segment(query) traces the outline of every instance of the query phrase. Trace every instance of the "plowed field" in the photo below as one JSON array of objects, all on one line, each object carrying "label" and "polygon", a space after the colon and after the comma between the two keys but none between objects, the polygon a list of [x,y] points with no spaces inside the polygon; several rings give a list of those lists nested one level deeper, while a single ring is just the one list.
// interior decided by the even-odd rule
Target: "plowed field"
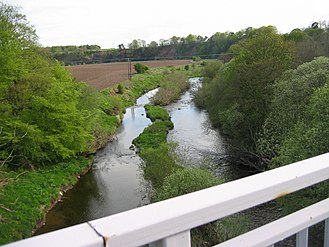
[{"label": "plowed field", "polygon": [[[121,62],[119,63],[90,64],[73,66],[68,67],[72,74],[77,80],[86,82],[96,89],[100,90],[114,84],[128,79],[128,62]],[[193,61],[189,60],[163,60],[158,61],[144,61],[140,63],[147,65],[149,68],[153,68],[169,66],[176,66],[189,64]],[[135,73],[133,65],[138,62],[131,62],[132,68],[132,73]]]}]

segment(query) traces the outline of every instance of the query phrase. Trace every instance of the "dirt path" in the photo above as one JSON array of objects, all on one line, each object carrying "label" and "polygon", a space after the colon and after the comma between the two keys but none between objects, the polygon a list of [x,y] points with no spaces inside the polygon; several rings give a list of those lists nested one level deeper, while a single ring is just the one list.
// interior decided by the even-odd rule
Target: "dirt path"
[{"label": "dirt path", "polygon": [[[100,90],[114,84],[128,79],[128,62],[121,62],[119,63],[111,63],[95,64],[91,64],[72,66],[67,67],[69,70],[76,79],[80,81],[84,81],[88,83],[93,87],[98,90]],[[190,60],[163,60],[159,61],[144,61],[140,63],[147,65],[150,68],[155,68],[160,67],[185,65],[193,62]],[[133,65],[138,62],[132,62],[132,68],[134,73]]]}]

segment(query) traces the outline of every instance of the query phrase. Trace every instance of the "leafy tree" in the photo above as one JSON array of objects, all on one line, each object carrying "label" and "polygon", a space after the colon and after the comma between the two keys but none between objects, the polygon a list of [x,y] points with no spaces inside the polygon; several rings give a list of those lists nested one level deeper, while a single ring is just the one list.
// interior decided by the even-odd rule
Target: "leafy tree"
[{"label": "leafy tree", "polygon": [[253,151],[256,143],[256,135],[261,128],[266,117],[272,96],[272,86],[277,78],[281,76],[282,72],[291,67],[293,60],[293,50],[290,43],[286,42],[283,37],[278,34],[276,28],[271,27],[263,27],[253,31],[253,34],[248,38],[231,47],[231,51],[237,54],[233,60],[223,66],[219,69],[217,75],[211,72],[210,77],[214,79],[207,82],[204,90],[208,91],[206,106],[210,113],[210,117],[216,125],[220,125],[224,134],[228,135],[239,148],[246,150]]},{"label": "leafy tree", "polygon": [[321,87],[326,83],[329,78],[329,59],[324,57],[319,57],[311,62],[303,64],[294,70],[289,70],[284,73],[281,79],[276,82],[273,87],[274,91],[269,114],[265,121],[257,141],[257,148],[259,153],[264,157],[270,159],[277,155],[279,149],[287,135],[299,120],[303,118],[310,98],[316,89]]},{"label": "leafy tree", "polygon": [[89,134],[90,130],[85,117],[87,113],[80,104],[85,92],[81,83],[76,83],[70,75],[59,63],[55,63],[49,60],[38,46],[35,31],[30,26],[23,15],[19,14],[16,8],[1,3],[0,7],[1,37],[0,48],[0,101],[0,127],[0,160],[2,164],[17,165],[23,165],[39,164],[49,161],[57,161],[74,156],[78,153],[86,150],[91,137]]},{"label": "leafy tree", "polygon": [[315,90],[311,97],[310,97],[307,105],[304,111],[306,113],[300,115],[297,121],[288,131],[281,146],[280,147],[278,156],[274,158],[274,167],[284,165],[308,158],[328,152],[329,140],[329,87],[327,83],[329,83],[329,78],[328,78],[325,85]]},{"label": "leafy tree", "polygon": [[[272,159],[271,168],[275,168],[328,152],[329,142],[329,81],[327,78],[326,85],[314,90],[314,92],[310,98],[303,114],[300,116],[298,121],[290,128],[281,145],[279,148],[278,155]],[[315,203],[321,200],[328,198],[329,194],[329,181],[324,182],[307,189],[283,198],[280,201],[283,206],[284,212],[289,213],[293,212],[297,210]]]}]

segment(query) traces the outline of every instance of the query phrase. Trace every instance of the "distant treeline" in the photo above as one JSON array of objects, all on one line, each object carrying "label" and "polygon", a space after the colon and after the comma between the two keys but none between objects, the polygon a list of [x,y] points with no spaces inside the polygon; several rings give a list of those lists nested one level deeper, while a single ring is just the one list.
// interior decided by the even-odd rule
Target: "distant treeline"
[{"label": "distant treeline", "polygon": [[[210,37],[206,37],[190,34],[186,37],[178,37],[174,36],[166,40],[162,38],[159,42],[151,41],[148,45],[144,40],[136,39],[127,45],[119,44],[118,48],[108,49],[102,49],[97,45],[69,46],[55,46],[44,48],[50,52],[51,56],[67,65],[114,62],[125,61],[129,58],[132,60],[183,59],[188,59],[197,56],[204,59],[211,58],[219,58],[223,60],[229,60],[234,53],[230,48],[231,46],[254,36],[257,29],[250,27],[237,32],[217,32]],[[313,57],[323,55],[328,55],[329,52],[327,27],[325,22],[316,22],[309,27],[301,29],[297,28],[286,34],[281,34],[284,39],[297,42],[298,53],[301,61],[310,61]]]}]

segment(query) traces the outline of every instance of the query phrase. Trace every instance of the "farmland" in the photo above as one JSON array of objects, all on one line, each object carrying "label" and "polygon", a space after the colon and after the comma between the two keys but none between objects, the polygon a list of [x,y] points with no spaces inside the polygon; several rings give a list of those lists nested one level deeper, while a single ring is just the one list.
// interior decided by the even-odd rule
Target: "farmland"
[{"label": "farmland", "polygon": [[[67,67],[74,77],[79,81],[85,81],[95,89],[100,90],[110,86],[114,84],[128,79],[128,62],[120,62],[118,63],[91,64],[72,66]],[[151,68],[163,67],[168,66],[176,66],[189,64],[193,61],[189,60],[161,60],[157,61],[146,61],[140,62]],[[132,72],[135,73],[133,66],[136,62],[132,62]]]}]

